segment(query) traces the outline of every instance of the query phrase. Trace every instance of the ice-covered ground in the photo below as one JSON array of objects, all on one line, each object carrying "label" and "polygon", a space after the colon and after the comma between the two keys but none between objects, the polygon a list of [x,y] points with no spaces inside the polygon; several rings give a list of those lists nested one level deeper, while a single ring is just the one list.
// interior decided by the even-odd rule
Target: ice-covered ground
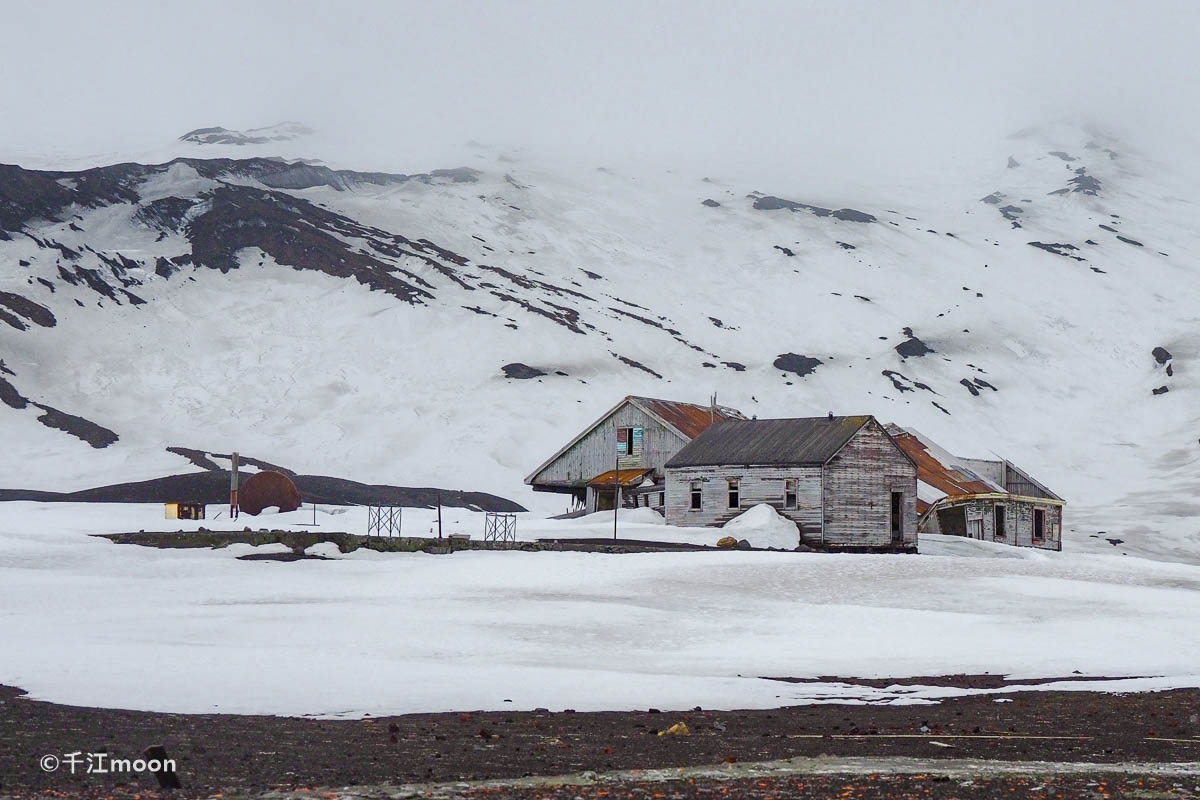
[{"label": "ice-covered ground", "polygon": [[[451,555],[353,553],[330,561],[238,561],[251,548],[159,549],[112,544],[89,533],[199,526],[164,521],[159,506],[0,503],[0,683],[25,687],[34,697],[82,705],[173,711],[355,716],[458,709],[766,707],[829,700],[913,702],[950,693],[949,689],[871,689],[832,683],[786,684],[760,676],[888,677],[987,672],[1034,678],[1097,676],[1142,678],[1114,683],[1067,683],[1065,689],[1200,687],[1200,567],[1112,555],[1037,552],[943,537],[923,537],[923,555],[871,556],[743,552],[612,555],[574,553],[462,552]],[[522,535],[582,535],[605,527],[595,516],[570,522],[520,520]],[[356,530],[360,509],[318,509],[317,520],[325,530]],[[466,512],[448,511],[443,529],[481,534],[483,520]],[[311,520],[308,511],[240,520],[253,528]],[[640,512],[622,521],[632,539],[662,528]],[[430,523],[432,512],[406,509],[406,534]]]}]

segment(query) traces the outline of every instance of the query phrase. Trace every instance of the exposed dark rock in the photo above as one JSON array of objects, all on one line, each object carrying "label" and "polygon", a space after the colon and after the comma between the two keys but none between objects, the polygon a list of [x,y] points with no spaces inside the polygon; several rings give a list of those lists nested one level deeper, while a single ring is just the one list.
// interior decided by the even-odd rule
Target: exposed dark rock
[{"label": "exposed dark rock", "polygon": [[795,253],[790,249],[786,247],[775,245],[774,249],[780,250],[784,255],[791,257],[795,256]]},{"label": "exposed dark rock", "polygon": [[1157,346],[1152,350],[1152,354],[1157,364],[1162,365],[1166,363],[1173,358],[1172,354],[1167,350],[1161,346]]},{"label": "exposed dark rock", "polygon": [[902,332],[907,339],[893,349],[904,359],[912,357],[922,357],[927,354],[937,352],[913,334],[912,329],[905,327]]},{"label": "exposed dark rock", "polygon": [[50,328],[56,326],[56,320],[52,312],[45,307],[20,295],[8,292],[0,291],[0,306],[4,306],[16,314],[42,327]]},{"label": "exposed dark rock", "polygon": [[1169,389],[1166,385],[1158,387],[1152,390],[1152,395],[1159,395],[1167,393]]},{"label": "exposed dark rock", "polygon": [[1077,251],[1079,248],[1074,245],[1066,243],[1046,243],[1033,241],[1035,242],[1028,242],[1029,245],[1057,255],[1073,259],[1079,261],[1086,261],[1083,257],[1075,255],[1068,251]]},{"label": "exposed dark rock", "polygon": [[[319,475],[293,475],[292,480],[307,502],[334,505],[391,505],[432,508],[440,501],[443,506],[502,512],[522,512],[528,510],[508,499],[485,493],[433,488],[420,488],[385,485],[369,485],[346,479]],[[25,500],[48,502],[126,502],[149,503],[186,500],[210,504],[225,504],[229,498],[230,472],[224,470],[187,473],[143,481],[117,484],[66,493],[13,489],[0,489],[0,501]]]},{"label": "exposed dark rock", "polygon": [[856,246],[842,241],[836,241],[837,245],[843,249],[850,250],[857,249]]},{"label": "exposed dark rock", "polygon": [[28,326],[18,317],[0,308],[0,321],[18,330],[23,331],[28,329]]},{"label": "exposed dark rock", "polygon": [[603,276],[597,273],[581,268],[581,271],[589,278],[593,280],[599,280],[603,279]]},{"label": "exposed dark rock", "polygon": [[931,401],[932,405],[940,410],[947,415],[951,415],[951,413],[944,407],[935,401]]},{"label": "exposed dark rock", "polygon": [[815,371],[817,367],[824,363],[822,360],[808,356],[791,353],[785,353],[778,356],[773,363],[774,367],[784,372],[792,372],[801,377],[811,374]]},{"label": "exposed dark rock", "polygon": [[[289,195],[243,186],[224,185],[213,191],[211,207],[191,221],[187,229],[195,264],[228,272],[238,267],[237,253],[244,248],[258,248],[269,254],[275,261],[301,271],[314,270],[340,277],[351,277],[371,289],[384,291],[406,302],[420,304],[433,297],[427,282],[415,274],[381,260],[342,240],[338,235],[361,235],[369,232],[351,220]],[[397,277],[397,272],[407,275],[408,280]]]},{"label": "exposed dark rock", "polygon": [[517,362],[505,364],[502,368],[504,375],[509,378],[525,380],[540,377],[548,374],[546,371]]},{"label": "exposed dark rock", "polygon": [[723,361],[722,364],[728,368],[732,369],[737,372],[743,372],[746,370],[746,366],[738,362],[728,361]]},{"label": "exposed dark rock", "polygon": [[1062,160],[1068,162],[1076,161],[1078,159],[1062,151],[1049,151],[1049,155],[1051,155],[1061,159]]},{"label": "exposed dark rock", "polygon": [[876,222],[877,218],[870,214],[852,209],[842,209],[834,210],[788,200],[772,196],[756,197],[753,207],[757,210],[772,210],[807,211],[819,217],[832,217],[839,220],[866,223]]},{"label": "exposed dark rock", "polygon": [[192,130],[179,137],[180,141],[202,144],[238,145],[263,144],[278,141],[289,141],[312,133],[311,129],[299,123],[288,122],[268,127],[239,131],[226,129],[222,127],[209,127]]},{"label": "exposed dark rock", "polygon": [[1024,213],[1024,209],[1010,204],[999,208],[998,211],[1005,219],[1011,222],[1013,228],[1021,228],[1018,217]]},{"label": "exposed dark rock", "polygon": [[702,201],[702,205],[713,208],[720,207],[721,203],[710,198]]},{"label": "exposed dark rock", "polygon": [[39,416],[38,421],[48,427],[61,430],[87,443],[93,448],[102,449],[116,442],[120,438],[115,432],[82,417],[66,413],[52,407],[35,402],[31,404],[42,410],[43,414]]},{"label": "exposed dark rock", "polygon": [[[0,376],[0,401],[12,408],[17,409],[25,409],[28,405],[28,400],[18,392],[18,390],[6,379]],[[6,368],[2,371],[12,376],[14,373]]]},{"label": "exposed dark rock", "polygon": [[1117,229],[1111,226],[1103,224],[1098,224],[1100,228],[1113,233],[1118,233]]},{"label": "exposed dark rock", "polygon": [[981,202],[993,205],[997,205],[1002,202],[1006,195],[998,191],[996,191],[982,198],[981,197]]},{"label": "exposed dark rock", "polygon": [[1097,195],[1101,188],[1101,182],[1096,178],[1088,174],[1085,167],[1080,167],[1075,170],[1076,177],[1067,182],[1073,186],[1071,191],[1090,195]]},{"label": "exposed dark rock", "polygon": [[643,371],[657,378],[662,379],[663,376],[650,368],[639,362],[616,353],[610,351],[610,354],[627,365]]},{"label": "exposed dark rock", "polygon": [[1136,240],[1119,235],[1115,237],[1120,241],[1139,247],[1144,247],[1143,243]]},{"label": "exposed dark rock", "polygon": [[135,215],[137,219],[150,226],[158,229],[174,231],[181,231],[187,213],[199,203],[194,200],[177,197],[166,197],[141,205]]},{"label": "exposed dark rock", "polygon": [[1011,156],[1009,156],[1007,162],[1007,168],[1016,168],[1020,166],[1019,162]]},{"label": "exposed dark rock", "polygon": [[989,383],[977,378],[973,380],[963,378],[959,383],[965,387],[973,396],[980,396],[979,388],[985,388],[997,391],[995,387]]}]

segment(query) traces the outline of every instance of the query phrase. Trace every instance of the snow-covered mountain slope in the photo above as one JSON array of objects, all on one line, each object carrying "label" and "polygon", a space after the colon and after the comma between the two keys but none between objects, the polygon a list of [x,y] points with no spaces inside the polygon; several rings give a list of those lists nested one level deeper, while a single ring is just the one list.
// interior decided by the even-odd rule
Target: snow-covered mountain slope
[{"label": "snow-covered mountain slope", "polygon": [[534,508],[561,509],[562,499],[529,494],[520,479],[563,441],[627,393],[703,402],[716,390],[720,402],[762,417],[864,412],[920,430],[957,454],[1010,458],[1067,498],[1067,546],[1200,561],[1200,412],[1196,411],[1197,295],[1194,191],[1167,168],[1097,135],[1060,126],[997,142],[995,165],[900,190],[848,187],[837,195],[667,170],[552,169],[510,156],[482,153],[468,167],[401,174],[266,158],[303,142],[231,145],[176,142],[155,166],[125,164],[64,173],[0,166],[0,433],[0,485],[63,490],[189,468],[168,446],[245,452],[307,472],[406,485],[433,485],[496,492]]}]

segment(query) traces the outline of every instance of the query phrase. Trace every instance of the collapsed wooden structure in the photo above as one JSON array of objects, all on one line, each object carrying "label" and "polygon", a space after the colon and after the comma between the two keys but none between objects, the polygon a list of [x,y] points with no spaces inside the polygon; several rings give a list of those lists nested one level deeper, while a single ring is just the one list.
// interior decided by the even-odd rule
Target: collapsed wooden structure
[{"label": "collapsed wooden structure", "polygon": [[1009,461],[1002,459],[971,459],[954,456],[917,431],[890,425],[889,430],[893,438],[918,466],[918,532],[954,535],[981,540],[1052,550],[1062,550],[1063,499]]}]

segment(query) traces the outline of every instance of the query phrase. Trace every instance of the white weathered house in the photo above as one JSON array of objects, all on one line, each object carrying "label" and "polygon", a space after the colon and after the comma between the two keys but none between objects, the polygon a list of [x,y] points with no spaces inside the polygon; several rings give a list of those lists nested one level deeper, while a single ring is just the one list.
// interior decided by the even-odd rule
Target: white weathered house
[{"label": "white weathered house", "polygon": [[666,519],[669,524],[684,526],[717,526],[725,523],[756,504],[767,503],[799,526],[801,542],[815,548],[853,550],[912,550],[916,544],[917,466],[873,416],[830,417],[751,420],[735,419],[715,423],[666,462]]},{"label": "white weathered house", "polygon": [[569,493],[588,512],[611,509],[619,491],[621,505],[643,505],[661,510],[664,502],[663,468],[667,461],[714,422],[745,418],[737,410],[712,404],[706,406],[644,397],[627,396],[567,443],[524,480],[536,491]]},{"label": "white weathered house", "polygon": [[896,442],[918,464],[918,529],[922,532],[948,534],[988,541],[1060,551],[1064,500],[1010,462],[1002,459],[971,459],[954,456],[917,431],[891,425],[889,430]]}]

